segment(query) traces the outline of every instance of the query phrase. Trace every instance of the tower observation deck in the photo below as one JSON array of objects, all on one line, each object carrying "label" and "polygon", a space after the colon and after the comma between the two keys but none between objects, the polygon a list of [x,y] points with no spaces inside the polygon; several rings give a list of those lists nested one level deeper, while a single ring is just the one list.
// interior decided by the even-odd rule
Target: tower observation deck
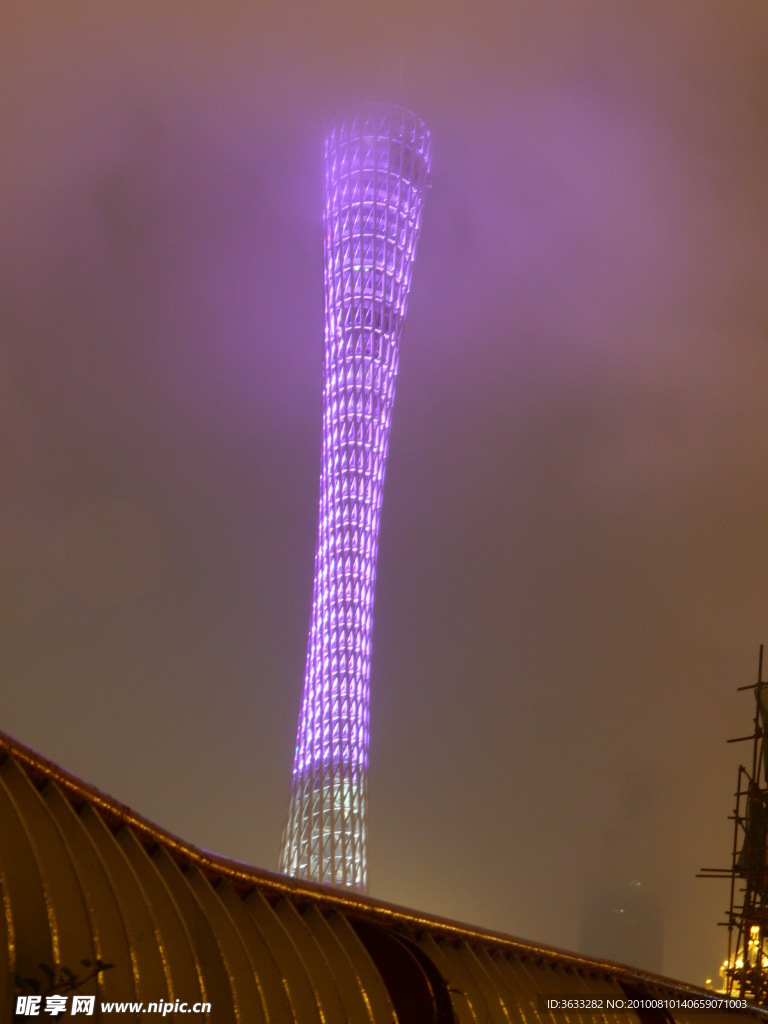
[{"label": "tower observation deck", "polygon": [[283,837],[280,869],[296,877],[366,891],[367,785],[372,624],[381,503],[400,344],[430,162],[430,134],[422,121],[406,110],[389,105],[367,105],[335,120],[325,139],[324,242],[325,327],[322,460],[312,613],[289,805]]}]

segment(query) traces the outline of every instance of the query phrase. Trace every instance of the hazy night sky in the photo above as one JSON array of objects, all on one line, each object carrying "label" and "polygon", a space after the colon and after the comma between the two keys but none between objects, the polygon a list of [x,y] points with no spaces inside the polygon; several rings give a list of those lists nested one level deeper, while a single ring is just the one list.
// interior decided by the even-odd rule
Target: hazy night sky
[{"label": "hazy night sky", "polygon": [[289,787],[309,623],[320,460],[322,326],[322,135],[331,114],[357,100],[391,99],[413,108],[433,129],[434,161],[401,356],[380,541],[373,652],[369,859],[372,896],[575,950],[589,893],[639,880],[664,906],[665,973],[701,983],[724,958],[726,884],[694,880],[697,868],[728,863],[736,766],[748,753],[724,741],[748,731],[753,705],[734,688],[755,681],[758,645],[768,639],[768,11],[765,0],[423,4],[265,4],[240,2],[8,3],[0,8],[0,635],[2,729],[194,844],[274,870]]}]

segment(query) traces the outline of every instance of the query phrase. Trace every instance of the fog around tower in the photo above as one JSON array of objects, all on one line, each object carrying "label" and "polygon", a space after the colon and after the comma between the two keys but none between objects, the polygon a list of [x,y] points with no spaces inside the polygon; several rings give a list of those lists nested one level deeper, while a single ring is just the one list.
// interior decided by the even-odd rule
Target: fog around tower
[{"label": "fog around tower", "polygon": [[367,6],[133,3],[126,7],[85,2],[76,5],[6,4],[0,12],[0,238],[0,663],[4,730],[195,844],[274,869],[288,792],[310,612],[320,455],[322,327],[322,136],[329,117],[356,101],[383,97],[415,109],[433,131],[433,170],[402,347],[382,517],[373,644],[369,867],[371,895],[570,950],[610,940],[624,894],[670,975],[700,983],[724,959],[725,886],[693,879],[700,865],[727,865],[737,750],[724,740],[748,732],[753,707],[735,688],[752,682],[767,627],[768,245],[768,13],[763,2],[678,2]]}]

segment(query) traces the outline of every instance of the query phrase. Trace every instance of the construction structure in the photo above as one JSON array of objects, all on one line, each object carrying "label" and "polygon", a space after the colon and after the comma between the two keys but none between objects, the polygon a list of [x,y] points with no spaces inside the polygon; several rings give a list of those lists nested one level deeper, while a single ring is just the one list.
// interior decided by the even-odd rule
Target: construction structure
[{"label": "construction structure", "polygon": [[733,825],[732,862],[729,868],[704,868],[698,877],[724,879],[730,881],[730,898],[726,921],[721,922],[728,929],[728,953],[721,969],[724,991],[728,996],[744,998],[757,1006],[768,1007],[768,749],[765,742],[766,724],[768,720],[768,683],[762,679],[764,650],[761,644],[759,654],[757,683],[739,687],[739,691],[753,691],[755,703],[752,733],[727,741],[731,743],[745,742],[751,745],[749,766],[739,765],[734,810],[731,818]]},{"label": "construction structure", "polygon": [[735,1024],[767,1018],[704,990],[629,967],[582,956],[375,901],[359,894],[280,876],[196,849],[0,732],[0,1021],[28,1018],[143,1022],[197,1020],[212,1024],[490,1024],[544,1024],[600,1021],[604,1024],[691,1024],[698,1020]]},{"label": "construction structure", "polygon": [[290,796],[279,869],[294,877],[367,891],[367,780],[369,737],[369,701],[374,592],[382,493],[401,338],[430,162],[430,135],[424,123],[410,112],[390,105],[366,105],[336,120],[325,141],[324,249],[325,319],[322,462],[312,613]]}]

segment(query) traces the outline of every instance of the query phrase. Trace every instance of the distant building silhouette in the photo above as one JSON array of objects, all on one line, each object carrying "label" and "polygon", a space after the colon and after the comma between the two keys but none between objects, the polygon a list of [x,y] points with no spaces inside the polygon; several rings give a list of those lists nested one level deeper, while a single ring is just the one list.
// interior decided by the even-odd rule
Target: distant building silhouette
[{"label": "distant building silhouette", "polygon": [[591,882],[585,897],[580,931],[579,948],[588,955],[629,963],[648,971],[661,973],[663,966],[664,923],[662,907],[652,888],[637,877],[624,882],[613,883],[602,880]]},{"label": "distant building silhouette", "polygon": [[[224,1024],[355,1022],[371,1024],[474,1024],[487,1021],[631,1021],[639,1018],[620,1004],[629,999],[664,1000],[669,1009],[640,1011],[639,1020],[691,1021],[690,1012],[673,1008],[684,999],[707,997],[707,991],[607,963],[378,902],[359,895],[267,872],[193,848],[0,732],[0,1020],[48,1018],[47,999],[65,1000],[67,1021],[73,1014],[75,997],[88,1003],[83,1019],[109,1022],[119,1015],[137,1021],[196,1019]],[[593,1008],[550,1014],[548,1000],[565,998]],[[749,1011],[729,1011],[730,1024],[754,1019]]]}]

